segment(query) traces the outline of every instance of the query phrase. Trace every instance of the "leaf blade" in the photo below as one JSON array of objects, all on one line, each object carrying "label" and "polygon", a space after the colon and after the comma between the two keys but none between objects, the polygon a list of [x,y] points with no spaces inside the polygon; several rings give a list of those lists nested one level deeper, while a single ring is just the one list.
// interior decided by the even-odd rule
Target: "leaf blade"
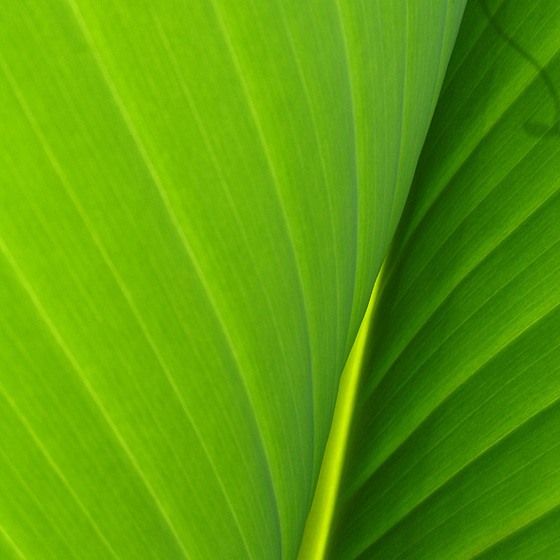
[{"label": "leaf blade", "polygon": [[541,530],[542,543],[532,537],[530,528],[553,517],[559,490],[556,469],[557,411],[554,379],[557,372],[558,281],[558,146],[551,134],[535,136],[523,124],[547,118],[547,130],[554,130],[558,117],[548,83],[558,84],[558,15],[546,1],[526,7],[517,2],[469,4],[462,29],[406,209],[382,277],[369,362],[364,371],[345,476],[345,490],[339,506],[339,524],[331,553],[338,558],[469,558],[496,552],[516,558],[554,548],[554,537]]}]

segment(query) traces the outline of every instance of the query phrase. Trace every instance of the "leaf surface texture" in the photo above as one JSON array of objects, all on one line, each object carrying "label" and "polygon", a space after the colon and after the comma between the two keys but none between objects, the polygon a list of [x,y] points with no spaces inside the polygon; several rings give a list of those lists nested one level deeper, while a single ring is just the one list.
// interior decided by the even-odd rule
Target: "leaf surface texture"
[{"label": "leaf surface texture", "polygon": [[401,213],[463,11],[464,2],[441,0],[418,2],[231,0],[116,2],[112,0],[6,0],[0,27],[0,442],[0,548],[4,557],[44,560],[125,558],[268,559],[296,557],[322,458],[342,368],[364,312],[376,276]]},{"label": "leaf surface texture", "polygon": [[560,112],[556,85],[560,83],[560,12],[556,3],[545,0],[534,2],[476,0],[468,5],[441,95],[403,216],[379,280],[368,351],[359,387],[329,551],[332,559],[454,559],[550,559],[559,557],[560,489],[560,394],[559,390],[560,290],[560,190]]}]

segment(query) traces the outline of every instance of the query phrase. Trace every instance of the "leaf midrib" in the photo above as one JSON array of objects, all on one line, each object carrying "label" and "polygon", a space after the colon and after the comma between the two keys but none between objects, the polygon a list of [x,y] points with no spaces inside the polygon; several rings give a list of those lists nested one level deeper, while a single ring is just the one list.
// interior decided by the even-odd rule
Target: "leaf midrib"
[{"label": "leaf midrib", "polygon": [[335,512],[346,454],[361,374],[366,363],[368,343],[382,283],[383,266],[375,283],[369,303],[342,373],[330,432],[321,464],[321,468],[311,507],[307,519],[297,560],[325,560],[330,534]]}]

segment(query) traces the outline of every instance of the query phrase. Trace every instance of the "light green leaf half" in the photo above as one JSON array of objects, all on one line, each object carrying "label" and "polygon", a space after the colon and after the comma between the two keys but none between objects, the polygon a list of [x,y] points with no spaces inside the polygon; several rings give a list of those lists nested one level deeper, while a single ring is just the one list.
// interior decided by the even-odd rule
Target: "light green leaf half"
[{"label": "light green leaf half", "polygon": [[268,559],[296,557],[330,425],[340,374],[406,197],[465,4],[458,0],[248,0],[240,3],[229,0],[5,0],[0,25],[0,548],[2,558],[51,559]]},{"label": "light green leaf half", "polygon": [[340,494],[327,557],[332,559],[435,560],[542,560],[560,558],[560,115],[558,87],[560,83],[560,10],[557,1],[474,1],[469,4],[407,205],[378,285],[368,355],[358,388]]}]

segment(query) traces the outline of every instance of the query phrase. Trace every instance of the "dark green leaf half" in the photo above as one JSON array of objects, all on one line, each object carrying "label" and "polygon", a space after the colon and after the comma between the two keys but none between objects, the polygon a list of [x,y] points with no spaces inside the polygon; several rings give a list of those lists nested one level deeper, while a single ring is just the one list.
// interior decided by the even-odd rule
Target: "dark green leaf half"
[{"label": "dark green leaf half", "polygon": [[330,551],[330,559],[448,560],[539,560],[560,558],[560,214],[560,11],[557,1],[475,0],[469,3],[438,106],[403,217],[379,282],[367,361],[360,384]]}]

